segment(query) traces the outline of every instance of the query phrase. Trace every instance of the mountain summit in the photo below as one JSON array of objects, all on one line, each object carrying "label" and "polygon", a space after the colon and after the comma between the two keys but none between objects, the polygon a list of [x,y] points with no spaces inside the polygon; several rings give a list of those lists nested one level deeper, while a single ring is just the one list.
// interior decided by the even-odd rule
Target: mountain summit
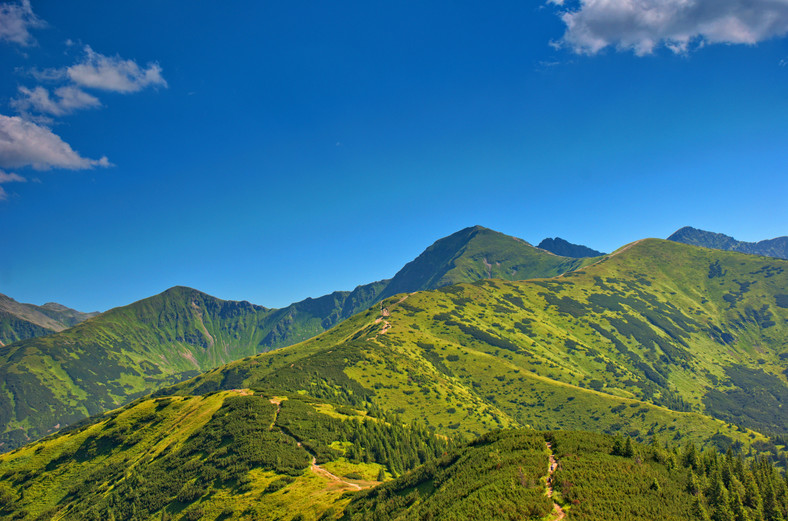
[{"label": "mountain summit", "polygon": [[788,236],[783,236],[754,243],[750,242],[739,241],[730,236],[724,234],[706,231],[687,226],[680,229],[671,235],[667,240],[698,246],[716,249],[759,255],[784,259],[788,259]]},{"label": "mountain summit", "polygon": [[580,268],[585,263],[572,258],[549,255],[523,240],[478,225],[463,229],[434,243],[415,259],[404,266],[392,279],[380,294],[379,300],[399,293],[433,289],[454,284],[492,278],[508,280],[521,280],[556,276]]},{"label": "mountain summit", "polygon": [[585,246],[571,243],[561,238],[557,237],[555,238],[546,238],[539,243],[537,247],[558,255],[575,258],[596,257],[605,254]]}]

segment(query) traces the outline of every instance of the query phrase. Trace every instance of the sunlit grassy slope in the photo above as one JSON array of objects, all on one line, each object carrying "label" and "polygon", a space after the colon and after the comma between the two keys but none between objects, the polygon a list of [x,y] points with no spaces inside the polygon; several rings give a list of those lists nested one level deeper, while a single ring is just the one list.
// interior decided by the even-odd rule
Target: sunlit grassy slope
[{"label": "sunlit grassy slope", "polygon": [[399,412],[405,419],[420,419],[441,433],[481,434],[491,428],[528,425],[539,428],[625,432],[642,441],[654,433],[678,439],[684,437],[735,446],[768,446],[763,433],[786,433],[787,419],[781,405],[788,395],[785,377],[788,265],[786,261],[711,250],[659,240],[644,240],[630,245],[584,269],[553,279],[512,282],[489,280],[394,297],[308,342],[234,363],[182,384],[181,392],[204,392],[236,385],[304,392],[325,396],[339,395]]},{"label": "sunlit grassy slope", "polygon": [[234,360],[313,337],[399,289],[414,291],[489,277],[512,279],[559,274],[588,262],[556,256],[537,249],[518,239],[480,227],[473,227],[439,240],[390,280],[360,286],[351,292],[337,292],[315,299],[307,299],[281,309],[269,309],[246,302],[224,301],[189,288],[175,287],[161,294],[105,313],[66,331],[45,337],[15,343],[0,349],[0,450],[6,450],[38,438],[88,415],[108,410],[166,385]]}]

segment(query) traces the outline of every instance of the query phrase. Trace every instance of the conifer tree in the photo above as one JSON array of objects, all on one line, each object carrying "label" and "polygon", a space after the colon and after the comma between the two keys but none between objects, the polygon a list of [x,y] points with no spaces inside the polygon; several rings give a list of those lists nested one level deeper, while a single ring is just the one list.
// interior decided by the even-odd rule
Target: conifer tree
[{"label": "conifer tree", "polygon": [[634,450],[632,444],[631,438],[627,436],[626,439],[622,455],[625,457],[633,457],[634,455]]},{"label": "conifer tree", "polygon": [[614,439],[611,455],[620,456],[623,454],[623,447],[622,440],[620,435],[616,435]]},{"label": "conifer tree", "polygon": [[692,510],[695,518],[701,521],[711,521],[711,518],[706,508],[703,503],[701,496],[695,496],[693,500]]}]

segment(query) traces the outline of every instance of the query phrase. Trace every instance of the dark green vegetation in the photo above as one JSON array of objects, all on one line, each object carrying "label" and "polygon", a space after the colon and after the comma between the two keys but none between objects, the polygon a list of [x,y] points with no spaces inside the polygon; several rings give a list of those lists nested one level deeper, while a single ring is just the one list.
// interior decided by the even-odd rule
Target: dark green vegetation
[{"label": "dark green vegetation", "polygon": [[623,521],[633,519],[761,520],[772,521],[785,518],[788,513],[788,490],[785,479],[767,459],[756,459],[746,462],[729,450],[724,455],[714,448],[701,451],[689,442],[683,445],[662,443],[653,438],[648,446],[603,436],[572,432],[553,432],[546,435],[560,464],[554,475],[554,482],[571,520],[593,521],[598,520]]},{"label": "dark green vegetation", "polygon": [[785,372],[788,355],[788,311],[779,300],[788,285],[788,262],[700,248],[654,239],[631,244],[593,265],[554,279],[513,282],[487,280],[391,298],[308,342],[231,364],[178,386],[186,394],[226,388],[229,380],[234,387],[249,386],[371,402],[382,409],[400,412],[405,420],[421,420],[441,434],[479,435],[493,428],[526,425],[542,429],[567,429],[626,434],[643,442],[654,434],[671,439],[690,439],[724,448],[767,450],[778,460],[785,454],[778,436],[786,433],[786,416],[779,404],[786,398]]},{"label": "dark green vegetation", "polygon": [[56,303],[47,303],[42,306],[20,303],[5,295],[0,294],[0,347],[13,342],[30,338],[39,337],[64,330],[98,314],[97,312],[91,313],[83,313]]},{"label": "dark green vegetation", "polygon": [[[0,351],[0,447],[5,450],[38,438],[84,417],[111,409],[166,385],[237,359],[301,341],[316,335],[390,295],[403,291],[409,292],[490,277],[508,279],[553,276],[578,267],[587,262],[548,254],[520,240],[480,227],[472,227],[436,242],[415,260],[407,265],[392,279],[357,287],[353,292],[336,292],[317,299],[307,299],[282,309],[270,309],[244,302],[224,301],[189,288],[175,287],[159,295],[110,311],[60,333],[15,343]],[[221,385],[231,389],[237,380],[230,377]]]},{"label": "dark green vegetation", "polygon": [[540,248],[555,254],[567,257],[577,258],[590,257],[596,257],[604,255],[604,253],[598,251],[587,247],[583,245],[579,245],[573,244],[563,239],[558,237],[554,238],[546,238],[539,243],[538,248]]},{"label": "dark green vegetation", "polygon": [[0,457],[0,514],[4,518],[31,519],[201,519],[289,519],[295,510],[315,520],[331,508],[338,512],[350,498],[344,494],[376,483],[376,478],[397,475],[445,453],[450,444],[419,427],[405,427],[379,411],[363,411],[296,396],[274,397],[234,391],[197,397],[172,397],[144,400],[94,420],[90,423]]},{"label": "dark green vegetation", "polygon": [[357,494],[345,510],[343,520],[372,521],[436,519],[469,520],[493,519],[498,520],[541,520],[553,510],[553,501],[545,495],[549,451],[542,433],[528,430],[493,431],[437,461],[421,467],[398,479]]},{"label": "dark green vegetation", "polygon": [[739,241],[727,235],[697,229],[690,227],[684,227],[672,234],[668,240],[704,247],[778,258],[788,259],[788,237],[779,237],[754,243]]},{"label": "dark green vegetation", "polygon": [[[357,494],[346,508],[343,519],[350,521],[421,520],[438,519],[468,520],[487,519],[514,520],[540,520],[556,518],[553,502],[564,511],[568,520],[587,521],[671,520],[782,520],[788,513],[788,488],[782,475],[765,458],[747,462],[729,452],[724,455],[712,448],[700,452],[691,442],[683,446],[663,444],[653,440],[648,446],[588,432],[544,432],[514,430],[491,432],[437,461],[418,468],[402,477]],[[548,482],[548,456],[552,453],[558,465]],[[545,493],[549,482],[555,490],[551,499]]]}]

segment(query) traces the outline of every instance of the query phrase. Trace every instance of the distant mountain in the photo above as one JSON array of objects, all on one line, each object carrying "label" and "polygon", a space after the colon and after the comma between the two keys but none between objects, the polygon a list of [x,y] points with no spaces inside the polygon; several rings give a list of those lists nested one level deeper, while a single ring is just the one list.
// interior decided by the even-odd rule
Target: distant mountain
[{"label": "distant mountain", "polygon": [[17,341],[46,335],[66,329],[97,315],[99,312],[87,313],[80,312],[56,303],[47,303],[42,306],[20,303],[5,295],[0,294],[0,346]]},{"label": "distant mountain", "polygon": [[510,280],[558,275],[577,268],[590,261],[555,256],[540,250],[519,239],[478,226],[465,229],[435,243],[391,279],[360,286],[351,292],[337,292],[315,299],[307,299],[281,309],[272,309],[243,302],[224,301],[190,288],[174,287],[156,296],[122,307],[110,310],[91,320],[59,333],[14,343],[0,353],[0,450],[12,448],[45,435],[84,417],[111,409],[164,386],[238,359],[302,341],[320,334],[353,315],[396,293],[411,292],[492,277]]},{"label": "distant mountain", "polygon": [[551,277],[575,270],[591,262],[587,258],[582,260],[547,254],[523,240],[480,226],[473,226],[461,230],[434,243],[415,259],[404,266],[393,278],[359,286],[351,292],[339,291],[314,299],[310,298],[275,311],[270,320],[275,323],[261,343],[265,350],[290,345],[305,340],[325,331],[355,314],[392,295],[437,288],[463,282],[469,282],[489,278],[516,280]]},{"label": "distant mountain", "polygon": [[594,250],[583,245],[576,245],[558,237],[554,238],[546,238],[539,243],[538,247],[554,254],[573,258],[596,257],[604,255],[604,253]]},{"label": "distant mountain", "polygon": [[492,278],[508,280],[521,280],[556,276],[579,268],[588,263],[576,259],[546,254],[525,241],[481,226],[472,226],[435,242],[413,261],[405,265],[382,289],[377,298],[382,299],[399,293],[433,289],[454,284]]},{"label": "distant mountain", "polygon": [[670,236],[667,240],[710,248],[778,258],[788,259],[788,236],[784,236],[760,241],[756,243],[739,241],[727,235],[697,229],[690,227],[683,227]]}]

